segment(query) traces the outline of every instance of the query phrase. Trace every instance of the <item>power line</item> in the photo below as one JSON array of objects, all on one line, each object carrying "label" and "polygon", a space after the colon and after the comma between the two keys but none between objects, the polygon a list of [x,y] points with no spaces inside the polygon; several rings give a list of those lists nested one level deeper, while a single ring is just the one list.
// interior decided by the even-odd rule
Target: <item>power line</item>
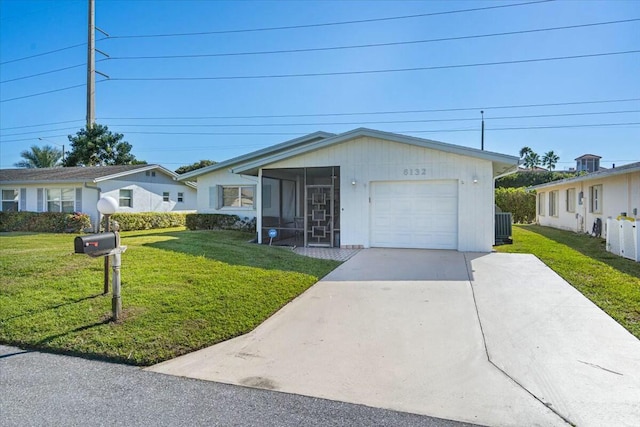
[{"label": "power line", "polygon": [[[472,118],[427,119],[402,120],[374,121],[338,122],[293,123],[269,123],[257,124],[253,123],[247,124],[111,124],[112,127],[128,127],[132,126],[137,127],[264,127],[297,126],[324,126],[347,125],[384,124],[415,123],[440,122],[449,122],[478,121],[477,117]],[[564,117],[577,116],[600,115],[634,113],[640,112],[640,110],[623,110],[619,111],[591,112],[551,114],[526,115],[512,116],[487,117],[486,120],[502,120],[513,119],[536,118]],[[61,129],[53,129],[50,131],[63,130]],[[32,134],[38,132],[28,132]]]},{"label": "power line", "polygon": [[85,44],[87,43],[79,43],[81,44],[77,44],[57,49],[41,53],[15,59],[2,62],[0,62],[0,65],[3,65],[11,63],[25,60],[33,58],[47,55],[74,48],[87,45]]},{"label": "power line", "polygon": [[[307,133],[268,132],[157,132],[135,131],[130,131],[126,134],[166,135],[220,135],[224,136],[243,135],[306,135]],[[572,128],[597,127],[623,126],[630,125],[640,125],[640,122],[627,122],[623,123],[607,123],[593,124],[571,125],[530,126],[526,127],[516,127],[494,128],[487,129],[492,131],[515,130],[551,129]],[[477,132],[477,128],[470,128],[466,129],[449,129],[427,130],[406,130],[394,131],[400,133],[422,133],[445,132],[466,132],[470,131]]]},{"label": "power line", "polygon": [[[313,117],[332,117],[366,115],[384,115],[407,114],[424,113],[447,112],[470,111],[507,109],[530,108],[564,106],[632,102],[640,101],[640,98],[624,98],[617,99],[562,102],[530,104],[522,104],[468,107],[440,109],[404,110],[361,112],[326,113],[304,114],[257,115],[239,116],[194,116],[172,117],[163,116],[161,117],[101,117],[100,120],[197,120],[220,119],[248,119],[271,118],[290,118]],[[72,120],[35,124],[1,128],[0,131],[30,128],[77,122],[83,122],[84,119]],[[41,132],[49,132],[52,130],[41,130]]]},{"label": "power line", "polygon": [[313,48],[307,48],[284,50],[258,51],[222,53],[200,54],[174,55],[140,56],[129,56],[111,57],[110,60],[135,60],[158,59],[196,58],[233,56],[264,55],[324,51],[365,48],[382,47],[450,41],[493,37],[522,34],[589,27],[607,25],[640,21],[640,18],[633,18],[624,20],[612,21],[584,24],[556,27],[495,33],[442,38],[419,40],[355,45],[337,46]]},{"label": "power line", "polygon": [[[2,62],[0,62],[0,65],[3,65],[16,62],[34,58],[51,54],[70,49],[88,45],[84,42],[82,43],[76,44],[60,48],[45,52],[24,57],[14,59]],[[104,37],[97,40],[98,42],[106,39],[109,37]]]},{"label": "power line", "polygon": [[[111,36],[99,39],[98,41],[109,39],[143,38],[164,37],[189,36],[237,33],[284,30],[342,25],[376,22],[407,19],[470,12],[515,7],[551,2],[555,0],[539,0],[528,2],[466,9],[399,16],[335,22],[312,24],[307,24],[288,26],[270,27],[247,29],[228,30],[201,32],[140,35],[131,35]],[[47,55],[82,46],[86,46],[87,42],[84,42],[36,54],[1,62],[0,65],[3,65]]]},{"label": "power line", "polygon": [[26,95],[18,97],[11,98],[0,100],[0,103],[5,102],[28,98],[42,95],[57,92],[63,91],[85,86],[85,84],[78,84],[80,85],[76,85],[47,91],[33,94]]},{"label": "power line", "polygon": [[86,66],[86,63],[82,63],[84,64],[79,64],[75,65],[48,71],[30,75],[11,79],[0,81],[0,84],[27,79],[44,75],[50,74],[67,70],[80,67]]},{"label": "power line", "polygon": [[[71,69],[80,67],[84,67],[88,64],[84,63],[62,68],[47,71],[35,74],[20,77],[2,81],[0,81],[0,84],[21,80],[27,79],[40,76],[59,72]],[[109,58],[104,58],[95,62],[100,62],[104,61]]]},{"label": "power line", "polygon": [[[298,132],[157,132],[135,131],[130,131],[126,134],[161,135],[189,135],[218,136],[303,136],[309,134]],[[486,129],[492,131],[525,130],[548,129],[588,128],[595,127],[632,126],[640,125],[640,122],[625,122],[623,123],[606,123],[590,124],[568,125],[529,126],[494,128]],[[458,132],[478,132],[477,128],[466,128],[462,129],[448,129],[426,130],[404,130],[392,131],[399,133],[435,133]],[[21,138],[23,139],[0,140],[0,144],[11,142],[31,141],[35,138]],[[68,135],[48,135],[42,138],[51,138],[64,137]]]},{"label": "power line", "polygon": [[0,131],[16,129],[28,128],[44,126],[69,123],[84,121],[85,120],[79,119],[77,120],[71,120],[55,122],[51,122],[47,123],[32,125],[16,126],[12,127],[0,128]]},{"label": "power line", "polygon": [[[66,87],[37,93],[11,98],[0,100],[0,103],[6,102],[23,99],[47,94],[57,92],[68,90],[80,87],[84,87],[87,85],[83,83],[84,84],[80,84]],[[97,83],[99,83],[107,80],[102,80]]]},{"label": "power line", "polygon": [[480,11],[523,6],[550,2],[555,0],[540,0],[520,3],[465,9],[409,15],[356,20],[334,22],[285,26],[227,30],[181,33],[150,34],[146,35],[129,35],[111,36],[110,39],[143,38],[169,37],[194,36],[239,33],[272,31],[322,27],[344,25],[358,24],[387,21],[408,19],[424,17],[444,15]]},{"label": "power line", "polygon": [[14,133],[10,134],[0,135],[0,137],[15,136],[34,134],[40,134],[44,132],[51,132],[62,131],[78,129],[75,127],[67,127],[65,128],[50,129],[33,131]]},{"label": "power line", "polygon": [[525,108],[546,107],[576,105],[625,102],[640,101],[640,98],[626,98],[624,99],[617,99],[590,101],[579,101],[550,103],[528,104],[505,105],[499,106],[484,106],[441,109],[405,110],[364,112],[323,113],[307,114],[256,115],[240,116],[211,116],[155,117],[102,117],[101,120],[195,120],[218,119],[244,119],[267,118],[319,117],[351,116],[360,115],[378,115],[401,114],[426,113],[439,112],[472,111],[480,110]]},{"label": "power line", "polygon": [[[258,124],[254,123],[244,124],[109,124],[109,126],[116,127],[134,127],[138,128],[151,127],[157,128],[176,127],[282,127],[305,126],[330,126],[353,125],[367,125],[421,123],[448,122],[454,122],[477,121],[477,117],[471,118],[426,119],[402,120],[339,122],[292,123],[270,123]],[[621,110],[617,111],[589,112],[550,114],[489,117],[486,120],[501,120],[520,119],[537,118],[568,117],[619,114],[634,113],[640,112],[640,110]],[[2,137],[27,135],[30,134],[40,134],[44,132],[52,132],[70,130],[76,129],[74,127],[61,128],[22,132],[2,135]]]},{"label": "power line", "polygon": [[112,78],[111,81],[191,81],[214,80],[240,80],[281,78],[304,77],[336,76],[341,75],[356,75],[400,72],[421,71],[462,68],[516,64],[553,61],[577,59],[639,53],[640,50],[628,50],[630,51],[612,52],[555,57],[539,58],[519,60],[490,62],[484,63],[463,64],[393,69],[351,71],[313,73],[287,74],[258,75],[248,76],[220,76],[198,77],[136,77]]}]

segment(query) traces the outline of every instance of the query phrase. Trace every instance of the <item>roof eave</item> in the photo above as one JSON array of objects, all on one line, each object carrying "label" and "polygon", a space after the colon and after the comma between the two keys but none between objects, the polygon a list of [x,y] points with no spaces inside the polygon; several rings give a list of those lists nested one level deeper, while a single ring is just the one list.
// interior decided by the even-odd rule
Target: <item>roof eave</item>
[{"label": "roof eave", "polygon": [[17,185],[40,184],[63,183],[85,183],[89,182],[96,183],[96,179],[86,178],[76,178],[72,179],[50,180],[52,179],[44,180],[41,179],[37,180],[20,180],[0,181],[0,185]]},{"label": "roof eave", "polygon": [[256,158],[263,156],[269,153],[285,150],[289,147],[305,143],[319,138],[323,139],[332,137],[334,134],[321,131],[317,131],[291,140],[252,152],[209,166],[192,171],[178,176],[177,180],[182,181],[190,179],[226,168],[230,168],[235,165]]},{"label": "roof eave", "polygon": [[95,178],[94,179],[95,182],[100,182],[112,179],[120,178],[129,175],[136,173],[157,169],[161,169],[164,172],[171,176],[176,175],[176,174],[169,170],[159,165],[155,164],[149,165],[143,165],[139,168],[135,168],[127,171],[120,172],[115,174],[107,175]]},{"label": "roof eave", "polygon": [[526,188],[530,190],[534,190],[560,185],[591,180],[601,179],[628,173],[640,172],[640,162],[637,166],[627,167],[622,166],[618,168],[608,169],[605,170],[600,173],[596,172],[571,178],[566,178],[562,180],[553,181],[548,183],[540,184]]}]

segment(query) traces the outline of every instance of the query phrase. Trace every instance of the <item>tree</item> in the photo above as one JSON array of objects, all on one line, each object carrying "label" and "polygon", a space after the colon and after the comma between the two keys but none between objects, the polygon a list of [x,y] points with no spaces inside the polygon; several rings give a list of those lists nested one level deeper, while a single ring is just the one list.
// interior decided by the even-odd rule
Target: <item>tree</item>
[{"label": "tree", "polygon": [[199,169],[216,164],[217,162],[209,160],[201,160],[198,162],[196,162],[190,165],[188,165],[182,166],[174,171],[178,174],[182,174],[195,170]]},{"label": "tree", "polygon": [[524,166],[532,170],[541,164],[540,156],[536,153],[532,151],[528,153],[527,153],[524,158]]},{"label": "tree", "polygon": [[49,145],[45,145],[41,147],[34,145],[28,150],[22,151],[20,155],[24,160],[14,164],[14,166],[21,168],[44,168],[60,166],[59,162],[62,157],[62,152],[58,149]]},{"label": "tree", "polygon": [[525,146],[520,150],[519,154],[521,159],[525,159],[528,153],[529,154],[533,152],[533,151],[530,147],[526,146]]},{"label": "tree", "polygon": [[131,154],[132,145],[127,142],[122,140],[124,136],[122,134],[110,132],[107,126],[95,124],[89,129],[84,128],[77,132],[75,136],[69,135],[68,138],[71,143],[71,150],[64,162],[64,166],[95,166],[112,165],[143,164],[147,162],[136,160],[134,155]]},{"label": "tree", "polygon": [[554,153],[554,151],[550,151],[546,153],[545,153],[542,158],[542,165],[547,167],[550,171],[551,170],[555,169],[555,167],[559,160],[559,156]]}]

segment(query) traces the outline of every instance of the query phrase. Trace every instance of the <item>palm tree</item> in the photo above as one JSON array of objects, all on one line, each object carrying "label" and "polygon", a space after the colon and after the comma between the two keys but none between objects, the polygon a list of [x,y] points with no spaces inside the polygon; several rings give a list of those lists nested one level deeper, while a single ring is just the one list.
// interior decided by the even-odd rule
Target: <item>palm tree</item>
[{"label": "palm tree", "polygon": [[526,158],[527,155],[531,153],[533,153],[533,151],[530,147],[526,146],[524,146],[519,152],[520,158],[522,159]]},{"label": "palm tree", "polygon": [[62,157],[62,152],[58,149],[49,145],[45,145],[41,147],[34,145],[28,150],[23,151],[19,154],[24,160],[14,164],[14,166],[21,168],[43,168],[60,166],[59,162]]},{"label": "palm tree", "polygon": [[549,170],[553,170],[559,160],[559,156],[554,153],[554,151],[550,151],[546,153],[545,153],[542,158],[542,162],[543,166],[546,166]]},{"label": "palm tree", "polygon": [[536,153],[532,151],[528,153],[527,153],[524,158],[524,166],[532,170],[537,166],[539,166],[541,162],[540,157],[537,153]]}]

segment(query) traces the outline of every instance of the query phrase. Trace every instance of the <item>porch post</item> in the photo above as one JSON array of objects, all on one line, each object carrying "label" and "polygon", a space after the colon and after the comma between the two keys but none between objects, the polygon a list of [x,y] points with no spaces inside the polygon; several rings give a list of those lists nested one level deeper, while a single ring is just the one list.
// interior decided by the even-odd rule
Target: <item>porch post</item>
[{"label": "porch post", "polygon": [[258,181],[256,187],[256,223],[258,244],[262,244],[262,168],[260,168],[258,172]]}]

